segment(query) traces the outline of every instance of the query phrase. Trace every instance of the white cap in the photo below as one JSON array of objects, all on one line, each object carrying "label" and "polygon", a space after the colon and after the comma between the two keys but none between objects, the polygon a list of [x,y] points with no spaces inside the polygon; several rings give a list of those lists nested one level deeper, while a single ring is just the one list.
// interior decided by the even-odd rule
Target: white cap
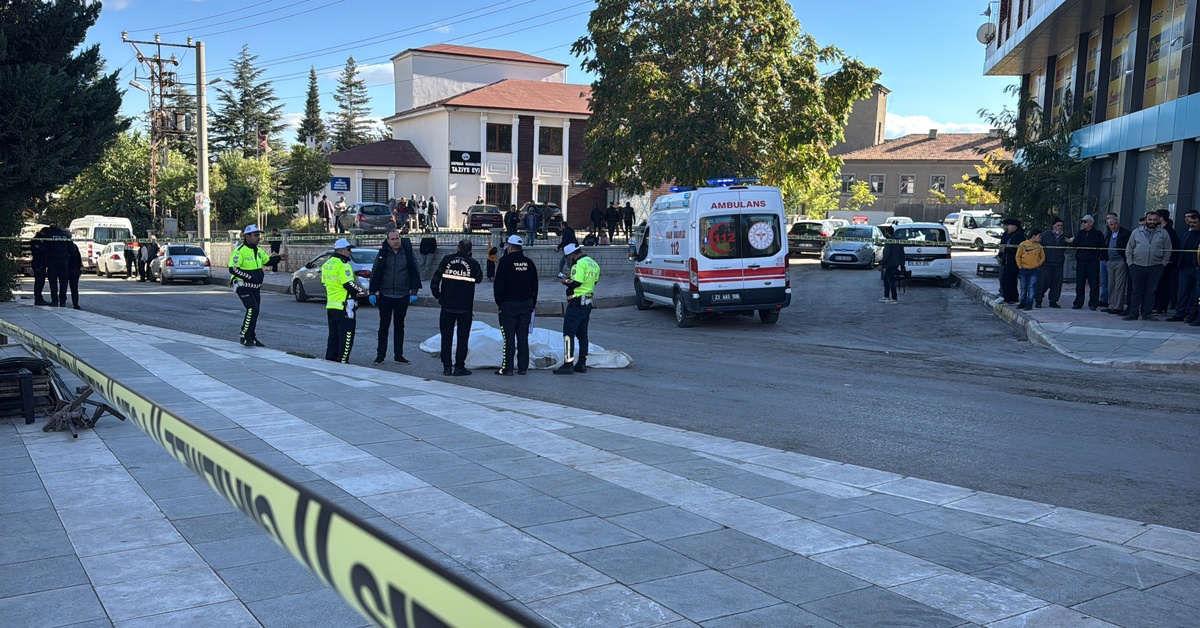
[{"label": "white cap", "polygon": [[1083,222],[1094,222],[1093,216],[1089,215],[1084,215],[1081,220]]},{"label": "white cap", "polygon": [[347,249],[352,248],[352,244],[348,240],[344,238],[339,238],[335,243],[333,247],[335,250],[344,248]]},{"label": "white cap", "polygon": [[256,224],[252,224],[245,227],[244,232],[243,230],[244,235],[248,235],[254,233],[260,233],[261,231]]},{"label": "white cap", "polygon": [[563,251],[564,255],[570,255],[580,250],[580,248],[577,244],[573,243],[569,243],[564,247]]},{"label": "white cap", "polygon": [[516,235],[512,235],[506,240],[507,244],[518,246],[523,246],[524,244],[523,240],[520,236]]}]

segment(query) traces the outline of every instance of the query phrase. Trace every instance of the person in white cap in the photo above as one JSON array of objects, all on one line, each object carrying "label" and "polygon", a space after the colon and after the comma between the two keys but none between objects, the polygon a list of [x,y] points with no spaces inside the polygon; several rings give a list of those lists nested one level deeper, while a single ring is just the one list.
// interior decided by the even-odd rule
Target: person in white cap
[{"label": "person in white cap", "polygon": [[263,347],[256,337],[256,324],[261,310],[261,287],[265,275],[264,266],[285,259],[284,255],[273,256],[258,247],[262,233],[256,224],[246,226],[243,232],[243,243],[232,250],[228,267],[231,276],[230,285],[236,287],[236,292],[246,310],[241,329],[239,343],[249,347]]},{"label": "person in white cap", "polygon": [[355,312],[357,308],[357,298],[366,293],[357,282],[351,263],[351,243],[343,237],[334,243],[334,253],[321,267],[321,279],[326,289],[327,301],[326,305],[328,332],[325,360],[347,363],[352,349],[356,326]]},{"label": "person in white cap", "polygon": [[[568,244],[563,250],[571,262],[570,275],[559,274],[560,282],[567,287],[567,305],[563,320],[564,352],[564,363],[552,372],[555,374],[587,373],[586,362],[588,346],[588,328],[595,286],[600,277],[600,267],[593,259],[585,255],[582,249],[576,244]],[[574,347],[578,338],[578,352]]]},{"label": "person in white cap", "polygon": [[538,272],[534,262],[523,254],[523,238],[513,234],[506,241],[505,254],[498,262],[494,285],[494,296],[499,312],[499,319],[503,340],[503,355],[501,368],[497,371],[497,375],[510,376],[514,374],[514,351],[516,355],[516,374],[526,375],[529,363],[529,331],[538,296]]}]

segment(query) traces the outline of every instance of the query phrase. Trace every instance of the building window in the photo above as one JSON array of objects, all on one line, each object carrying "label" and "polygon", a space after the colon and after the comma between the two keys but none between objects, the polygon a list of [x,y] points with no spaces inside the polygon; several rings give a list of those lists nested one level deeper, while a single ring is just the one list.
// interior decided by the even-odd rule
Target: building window
[{"label": "building window", "polygon": [[562,203],[562,186],[538,186],[537,201],[541,203],[553,203],[561,207]]},{"label": "building window", "polygon": [[930,191],[942,194],[945,194],[946,190],[946,175],[931,175],[930,180]]},{"label": "building window", "polygon": [[913,195],[915,191],[915,175],[904,175],[900,175],[899,188],[899,195]]},{"label": "building window", "polygon": [[503,210],[507,210],[512,203],[511,184],[505,183],[495,183],[489,182],[485,184],[485,199],[487,204],[496,206]]},{"label": "building window", "polygon": [[871,193],[875,195],[880,195],[884,194],[886,179],[886,174],[871,174],[869,180]]},{"label": "building window", "polygon": [[512,153],[512,125],[506,124],[497,124],[489,123],[487,126],[487,141],[486,148],[487,152]]},{"label": "building window", "polygon": [[361,202],[371,202],[386,203],[388,199],[388,181],[385,179],[367,179],[363,178],[361,188]]},{"label": "building window", "polygon": [[562,155],[563,133],[563,129],[558,127],[543,127],[539,128],[539,142],[538,155]]},{"label": "building window", "polygon": [[852,174],[843,174],[841,177],[841,181],[840,194],[852,194],[852,188],[856,180],[856,175]]}]

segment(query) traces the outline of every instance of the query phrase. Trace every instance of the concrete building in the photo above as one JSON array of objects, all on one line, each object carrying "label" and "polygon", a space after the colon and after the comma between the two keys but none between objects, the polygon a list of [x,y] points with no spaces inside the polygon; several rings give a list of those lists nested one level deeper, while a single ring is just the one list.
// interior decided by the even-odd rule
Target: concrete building
[{"label": "concrete building", "polygon": [[984,74],[1021,77],[1022,92],[1053,116],[1067,101],[1078,111],[1091,102],[1091,123],[1073,136],[1083,158],[1094,158],[1086,182],[1094,213],[1118,212],[1124,225],[1136,224],[1136,217],[1150,210],[1169,209],[1178,223],[1184,212],[1196,207],[1200,189],[1200,49],[1194,44],[1198,0],[1000,0],[991,13],[991,21],[979,31],[987,43]]},{"label": "concrete building", "polygon": [[854,103],[844,134],[844,140],[829,151],[830,155],[841,155],[883,143],[884,139],[888,95],[891,91],[879,83],[875,83],[870,98]]},{"label": "concrete building", "polygon": [[[932,189],[953,197],[959,194],[952,186],[962,182],[963,175],[976,176],[975,166],[983,164],[983,154],[1000,150],[1000,140],[988,133],[941,133],[932,129],[928,134],[911,134],[841,155],[843,161],[840,191],[844,200],[849,198],[852,186],[859,181],[867,182],[878,201],[868,209],[894,211],[897,205],[919,203],[937,203],[928,191]],[[1007,155],[1000,153],[1002,158],[1007,159]]]}]

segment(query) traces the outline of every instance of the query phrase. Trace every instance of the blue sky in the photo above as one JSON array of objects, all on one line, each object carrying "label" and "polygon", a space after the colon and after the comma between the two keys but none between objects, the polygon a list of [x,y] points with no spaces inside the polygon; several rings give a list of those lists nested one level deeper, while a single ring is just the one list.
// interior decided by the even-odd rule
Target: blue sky
[{"label": "blue sky", "polygon": [[[208,77],[229,76],[228,64],[247,43],[284,104],[285,120],[294,124],[302,113],[309,66],[316,66],[324,111],[332,111],[336,76],[350,54],[356,58],[368,85],[373,117],[380,118],[395,112],[390,58],[405,49],[443,43],[515,50],[568,64],[569,82],[591,82],[570,52],[570,44],[584,33],[594,0],[460,0],[446,3],[370,0],[107,0],[97,24],[88,33],[88,43],[98,43],[110,69],[120,69],[123,87],[140,70],[131,46],[121,42],[121,31],[128,30],[132,40],[150,40],[159,32],[164,42],[183,42],[187,36],[206,42]],[[881,83],[890,88],[887,137],[937,128],[945,132],[985,130],[976,112],[982,108],[997,110],[1013,102],[1002,90],[1017,78],[981,76],[985,48],[974,39],[987,0],[922,0],[918,3],[889,0],[793,0],[792,5],[803,26],[822,45],[834,45],[882,71]],[[180,78],[194,81],[195,59],[191,51],[164,47],[163,56],[180,55]],[[144,93],[128,88],[123,111],[127,115],[137,115],[146,109]],[[285,141],[295,140],[289,128]]]}]

